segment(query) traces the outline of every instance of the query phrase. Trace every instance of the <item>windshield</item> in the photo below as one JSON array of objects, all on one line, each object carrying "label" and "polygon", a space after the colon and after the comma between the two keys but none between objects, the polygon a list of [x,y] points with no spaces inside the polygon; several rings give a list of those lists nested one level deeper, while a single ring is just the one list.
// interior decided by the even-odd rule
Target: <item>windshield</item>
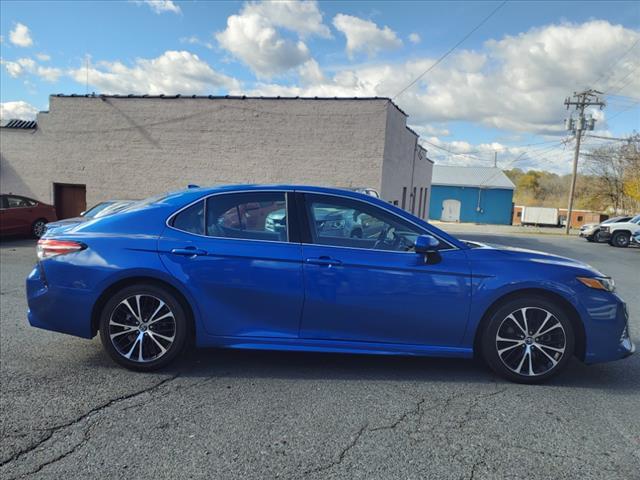
[{"label": "windshield", "polygon": [[630,222],[633,223],[639,224],[640,222],[640,215],[638,215],[633,218],[632,218]]}]

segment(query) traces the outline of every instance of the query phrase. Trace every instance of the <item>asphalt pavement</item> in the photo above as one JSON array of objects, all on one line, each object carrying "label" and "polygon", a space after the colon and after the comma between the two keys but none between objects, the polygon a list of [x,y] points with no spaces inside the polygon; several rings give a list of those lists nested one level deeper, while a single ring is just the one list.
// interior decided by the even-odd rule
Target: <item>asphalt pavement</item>
[{"label": "asphalt pavement", "polygon": [[[621,479],[640,478],[640,353],[620,362],[589,366],[573,361],[566,372],[543,386],[525,386],[505,382],[475,361],[321,354],[203,350],[187,354],[168,370],[149,374],[132,373],[113,364],[102,350],[98,337],[90,341],[32,328],[27,324],[24,280],[36,258],[33,240],[0,241],[0,437],[0,478],[126,478],[147,479],[180,478],[259,479],[271,478],[435,479],[548,478]],[[640,342],[640,248],[619,249],[555,235],[494,235],[463,230],[462,238],[553,252],[584,261],[616,278],[619,293],[629,302],[632,338]]]}]

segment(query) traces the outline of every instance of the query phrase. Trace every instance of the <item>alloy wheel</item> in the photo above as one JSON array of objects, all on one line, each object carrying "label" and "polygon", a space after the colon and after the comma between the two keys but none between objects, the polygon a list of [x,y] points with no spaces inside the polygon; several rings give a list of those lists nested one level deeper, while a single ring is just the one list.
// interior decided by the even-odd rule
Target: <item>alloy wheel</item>
[{"label": "alloy wheel", "polygon": [[627,235],[623,234],[619,234],[616,236],[615,243],[620,247],[626,247],[630,243],[630,239]]},{"label": "alloy wheel", "polygon": [[514,311],[503,319],[496,334],[496,347],[499,358],[507,368],[518,375],[531,377],[546,374],[556,367],[564,355],[567,344],[566,333],[560,321],[550,312],[540,307],[525,307]]},{"label": "alloy wheel", "polygon": [[152,295],[146,294],[136,294],[128,297],[121,301],[113,310],[109,319],[109,337],[112,344],[118,354],[130,361],[145,363],[159,359],[167,353],[173,344],[176,336],[176,320],[170,307],[162,300]]},{"label": "alloy wheel", "polygon": [[40,220],[39,220],[34,223],[33,228],[33,233],[36,238],[40,238],[45,233],[46,225],[44,221]]}]

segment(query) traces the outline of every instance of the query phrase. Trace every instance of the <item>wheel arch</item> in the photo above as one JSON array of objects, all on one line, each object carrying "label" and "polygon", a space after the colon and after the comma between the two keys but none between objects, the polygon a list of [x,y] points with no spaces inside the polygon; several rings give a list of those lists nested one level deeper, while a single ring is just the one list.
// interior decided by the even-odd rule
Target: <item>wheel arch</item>
[{"label": "wheel arch", "polygon": [[566,313],[570,320],[574,329],[575,337],[575,348],[574,355],[582,361],[585,359],[586,345],[586,334],[583,322],[577,310],[566,298],[559,294],[548,290],[536,288],[528,288],[512,291],[498,298],[487,308],[478,325],[475,332],[473,344],[474,355],[479,358],[481,353],[481,341],[482,333],[486,327],[492,314],[505,303],[518,298],[524,295],[533,295],[542,297],[556,304]]},{"label": "wheel arch", "polygon": [[195,319],[194,310],[184,294],[180,290],[170,283],[154,277],[138,275],[117,280],[104,289],[94,304],[91,315],[91,332],[92,336],[96,335],[99,329],[100,315],[104,306],[112,295],[121,290],[131,285],[143,283],[153,285],[167,290],[174,295],[181,305],[184,310],[188,320],[189,326],[189,336],[192,341],[195,336]]}]

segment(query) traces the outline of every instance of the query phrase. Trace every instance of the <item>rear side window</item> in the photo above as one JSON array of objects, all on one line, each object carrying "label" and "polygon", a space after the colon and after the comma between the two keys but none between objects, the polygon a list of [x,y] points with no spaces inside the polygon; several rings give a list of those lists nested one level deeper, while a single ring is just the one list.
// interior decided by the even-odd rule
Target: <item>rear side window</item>
[{"label": "rear side window", "polygon": [[231,193],[209,197],[207,201],[206,216],[206,234],[215,237],[284,242],[288,241],[288,235],[285,192],[248,192],[246,193]]},{"label": "rear side window", "polygon": [[173,219],[172,226],[177,229],[190,233],[201,235],[205,235],[204,224],[204,201],[200,201],[196,203],[178,213]]},{"label": "rear side window", "polygon": [[23,208],[33,206],[35,206],[36,202],[32,200],[22,197],[7,196],[6,199],[8,204],[8,208]]}]

